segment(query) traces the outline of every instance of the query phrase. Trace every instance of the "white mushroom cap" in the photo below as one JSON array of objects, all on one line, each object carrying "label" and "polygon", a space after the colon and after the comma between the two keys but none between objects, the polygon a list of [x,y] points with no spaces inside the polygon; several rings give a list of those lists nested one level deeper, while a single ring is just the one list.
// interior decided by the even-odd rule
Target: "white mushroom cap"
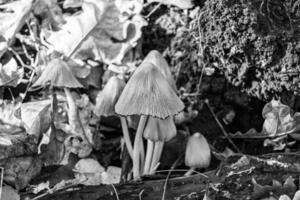
[{"label": "white mushroom cap", "polygon": [[185,159],[185,165],[190,167],[197,168],[205,168],[209,166],[211,158],[211,151],[208,143],[206,139],[203,135],[199,133],[196,133],[189,137],[186,148]]},{"label": "white mushroom cap", "polygon": [[174,122],[173,117],[169,117],[165,119],[161,119],[150,117],[149,117],[143,134],[145,138],[154,141],[168,141],[174,137],[176,136],[177,130],[176,132],[176,127]]},{"label": "white mushroom cap", "polygon": [[84,86],[76,79],[68,65],[68,63],[60,59],[53,59],[52,61],[48,63],[48,64],[42,73],[42,74],[38,79],[33,85],[33,87],[39,86],[41,85],[45,85],[48,83],[53,86],[62,88],[66,87],[67,88],[80,88]]},{"label": "white mushroom cap", "polygon": [[97,116],[108,116],[115,115],[115,105],[125,86],[125,82],[115,76],[112,76],[108,81],[101,92],[97,95],[96,104],[94,112]]},{"label": "white mushroom cap", "polygon": [[172,88],[175,90],[173,91],[177,91],[177,89],[175,81],[170,70],[170,68],[167,62],[160,52],[156,50],[153,50],[148,53],[143,62],[149,62],[157,67],[159,67],[158,68],[167,80]]},{"label": "white mushroom cap", "polygon": [[168,117],[168,116],[172,116],[183,110],[184,106],[183,102],[179,98],[171,87],[168,82],[162,74],[157,67],[150,63],[142,63],[137,69],[129,80],[124,89],[116,105],[115,109],[117,113],[124,116],[133,115],[148,115],[159,118],[164,119]]}]

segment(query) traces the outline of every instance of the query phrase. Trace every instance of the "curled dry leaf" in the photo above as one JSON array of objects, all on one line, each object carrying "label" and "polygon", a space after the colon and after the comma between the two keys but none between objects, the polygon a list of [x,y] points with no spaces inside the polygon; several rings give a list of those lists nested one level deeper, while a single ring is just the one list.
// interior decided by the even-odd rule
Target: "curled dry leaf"
[{"label": "curled dry leaf", "polygon": [[263,109],[262,114],[265,119],[265,121],[263,125],[263,133],[264,133],[271,136],[279,135],[283,133],[289,133],[297,131],[299,128],[297,120],[297,113],[293,116],[291,115],[291,111],[289,107],[289,106],[283,104],[279,101],[277,101],[273,99],[273,100],[265,105]]},{"label": "curled dry leaf", "polygon": [[82,159],[77,162],[74,169],[72,170],[76,173],[75,174],[76,179],[82,180],[82,183],[85,185],[98,185],[102,183],[102,174],[105,170],[104,167],[101,166],[98,161],[95,160],[90,158],[85,158],[87,159]]}]

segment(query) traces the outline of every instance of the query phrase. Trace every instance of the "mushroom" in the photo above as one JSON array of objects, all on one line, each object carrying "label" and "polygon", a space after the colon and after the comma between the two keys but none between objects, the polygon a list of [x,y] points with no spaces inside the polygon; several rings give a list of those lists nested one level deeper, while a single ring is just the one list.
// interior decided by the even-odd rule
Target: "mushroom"
[{"label": "mushroom", "polygon": [[[145,150],[142,148],[142,135],[147,121],[149,116],[164,119],[170,116],[172,116],[183,110],[184,106],[183,102],[179,98],[171,87],[168,82],[156,66],[148,62],[142,62],[142,64],[138,67],[129,80],[124,89],[115,107],[115,111],[119,114],[125,116],[135,115],[139,115],[140,119],[135,138],[133,152],[133,171],[134,179],[139,179],[140,175],[140,151],[142,152]],[[143,152],[141,155],[142,159],[141,160],[143,163]]]},{"label": "mushroom", "polygon": [[197,168],[205,168],[209,166],[211,158],[211,151],[208,143],[206,139],[203,135],[199,133],[196,133],[189,137],[187,143],[185,155],[185,165],[190,167],[190,170],[186,172],[185,176],[191,175],[193,171]]},{"label": "mushroom", "polygon": [[69,64],[61,59],[56,58],[49,62],[38,79],[33,85],[33,87],[39,86],[41,85],[45,85],[49,83],[51,87],[54,87],[63,88],[65,93],[68,104],[68,111],[69,123],[73,132],[76,133],[76,127],[78,120],[77,109],[75,101],[70,90],[70,88],[80,88],[84,86],[76,79],[68,65]]},{"label": "mushroom", "polygon": [[147,139],[147,148],[146,159],[144,169],[144,173],[146,174],[150,173],[150,174],[154,173],[156,167],[161,155],[163,147],[163,144],[171,139],[176,136],[176,127],[174,123],[173,117],[169,116],[171,117],[169,117],[165,119],[161,119],[150,117],[149,118],[143,134],[145,136],[143,137]]},{"label": "mushroom", "polygon": [[164,75],[167,80],[172,88],[175,90],[173,91],[177,91],[177,89],[175,81],[170,70],[170,68],[167,62],[160,52],[159,52],[156,50],[151,50],[147,55],[144,60],[144,62],[148,62],[154,65],[159,68],[160,72]]},{"label": "mushroom", "polygon": [[[94,113],[98,116],[111,116],[116,114],[115,111],[115,105],[121,93],[125,86],[126,85],[124,81],[115,76],[112,76],[108,81],[101,92],[97,95],[96,105],[95,108]],[[132,157],[133,149],[129,134],[127,123],[125,117],[120,116],[120,119],[123,133],[125,142],[128,152],[132,159]]]}]

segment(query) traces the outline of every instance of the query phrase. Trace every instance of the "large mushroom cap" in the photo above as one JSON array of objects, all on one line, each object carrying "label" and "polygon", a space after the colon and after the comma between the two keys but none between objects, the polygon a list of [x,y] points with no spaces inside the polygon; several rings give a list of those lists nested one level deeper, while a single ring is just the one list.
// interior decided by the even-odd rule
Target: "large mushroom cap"
[{"label": "large mushroom cap", "polygon": [[115,115],[115,105],[122,91],[125,86],[125,82],[115,76],[112,76],[108,81],[101,92],[97,95],[95,110],[94,111],[97,116],[108,116]]},{"label": "large mushroom cap", "polygon": [[190,167],[197,168],[205,168],[209,166],[211,157],[211,153],[209,145],[207,141],[203,135],[199,133],[195,133],[195,134],[189,137],[186,148],[185,157],[185,165]]},{"label": "large mushroom cap", "polygon": [[148,115],[159,118],[164,119],[169,116],[174,115],[183,110],[184,106],[183,102],[181,101],[157,67],[152,64],[147,62],[143,62],[137,69],[132,76],[126,85],[116,105],[115,109],[116,113],[126,116],[131,115]]},{"label": "large mushroom cap", "polygon": [[157,118],[149,117],[148,121],[143,134],[145,138],[156,142],[159,141],[164,141],[164,142],[168,141],[174,137],[176,136],[176,127],[174,122],[173,117],[169,117],[165,119],[159,119]]},{"label": "large mushroom cap", "polygon": [[46,85],[48,82],[51,85],[56,87],[77,88],[83,87],[83,86],[75,77],[66,62],[60,59],[53,59],[45,68],[42,74],[38,79],[33,85],[33,87],[39,86],[42,85]]},{"label": "large mushroom cap", "polygon": [[158,50],[153,50],[148,53],[143,62],[149,62],[157,67],[158,67],[161,72],[165,77],[169,83],[172,88],[176,91],[177,91],[177,89],[175,81],[170,70],[170,68],[167,62],[160,52],[156,51]]}]

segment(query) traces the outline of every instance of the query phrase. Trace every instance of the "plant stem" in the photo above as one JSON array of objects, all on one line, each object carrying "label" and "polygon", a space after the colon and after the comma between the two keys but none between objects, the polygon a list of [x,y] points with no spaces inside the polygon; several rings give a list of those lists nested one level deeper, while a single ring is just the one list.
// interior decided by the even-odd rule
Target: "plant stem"
[{"label": "plant stem", "polygon": [[149,174],[151,167],[150,169],[151,165],[153,152],[154,146],[154,142],[148,139],[147,142],[147,147],[146,158],[144,168],[144,174]]},{"label": "plant stem", "polygon": [[142,115],[140,119],[136,134],[134,143],[133,156],[133,172],[134,180],[138,180],[140,177],[140,149],[142,141],[142,136],[145,125],[148,118],[148,116],[146,116]]},{"label": "plant stem", "polygon": [[77,119],[77,109],[75,101],[73,98],[72,94],[70,90],[71,89],[65,88],[64,87],[64,91],[66,95],[66,97],[68,104],[68,118],[69,122],[72,132],[76,133],[77,132],[76,129],[77,125],[76,127]]},{"label": "plant stem", "polygon": [[[145,161],[145,151],[143,139],[140,144],[141,144],[140,149],[140,174],[143,174],[144,167]],[[144,128],[143,131],[141,132],[144,132]]]},{"label": "plant stem", "polygon": [[193,168],[192,166],[184,175],[184,176],[188,176],[192,175],[192,174],[195,170],[194,166]]},{"label": "plant stem", "polygon": [[123,134],[126,146],[129,154],[132,159],[133,159],[133,149],[129,133],[127,124],[126,119],[126,118],[121,116],[120,118]]},{"label": "plant stem", "polygon": [[150,174],[154,174],[154,171],[155,173],[157,167],[157,163],[159,162],[162,152],[164,144],[164,142],[160,141],[156,141],[158,142],[155,142],[153,154],[152,160],[150,168]]}]

